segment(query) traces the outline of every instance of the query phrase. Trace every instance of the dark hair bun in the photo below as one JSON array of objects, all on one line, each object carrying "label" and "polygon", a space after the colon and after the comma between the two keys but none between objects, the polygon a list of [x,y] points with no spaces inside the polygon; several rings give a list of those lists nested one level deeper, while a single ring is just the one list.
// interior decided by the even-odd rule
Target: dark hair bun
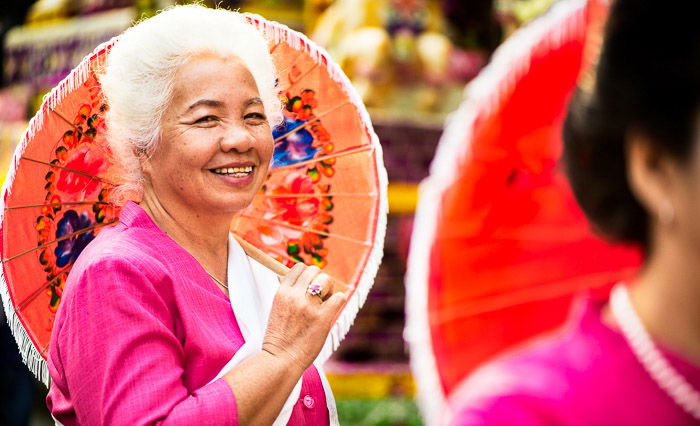
[{"label": "dark hair bun", "polygon": [[612,4],[592,92],[578,90],[572,99],[563,129],[565,167],[575,196],[582,209],[597,230],[612,240],[637,243],[646,246],[648,242],[648,214],[632,193],[627,179],[625,145],[631,130],[643,134],[662,151],[680,160],[684,159],[693,147],[697,111],[700,100],[700,26],[696,23],[700,10],[700,2],[687,2],[677,6],[649,0],[615,0]]}]

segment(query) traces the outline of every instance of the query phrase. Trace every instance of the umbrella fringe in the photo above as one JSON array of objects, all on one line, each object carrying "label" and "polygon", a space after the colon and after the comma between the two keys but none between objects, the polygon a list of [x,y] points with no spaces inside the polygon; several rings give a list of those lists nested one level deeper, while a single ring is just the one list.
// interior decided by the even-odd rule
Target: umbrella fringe
[{"label": "umbrella fringe", "polygon": [[[90,55],[86,56],[76,68],[45,96],[37,114],[30,121],[27,129],[20,140],[14,152],[10,167],[2,187],[2,199],[0,199],[0,223],[3,223],[5,211],[5,201],[11,192],[19,165],[28,143],[44,126],[44,116],[62,102],[65,97],[71,92],[87,81],[90,71],[90,61],[104,49],[108,49],[113,45],[117,38],[115,37],[110,40],[99,45]],[[9,288],[5,278],[4,263],[0,269],[0,294],[7,322],[15,339],[24,363],[37,378],[48,387],[50,379],[46,361],[35,345],[12,306],[10,298]]]},{"label": "umbrella fringe", "polygon": [[249,22],[264,33],[268,39],[272,41],[276,44],[283,42],[298,50],[303,51],[311,57],[317,64],[325,67],[326,71],[333,81],[338,82],[363,117],[367,119],[365,123],[370,123],[368,114],[361,99],[354,89],[350,81],[339,66],[333,61],[327,51],[316,43],[311,40],[303,34],[290,29],[286,25],[275,22],[269,21],[259,15],[250,13],[244,13]]},{"label": "umbrella fringe", "polygon": [[464,100],[458,109],[447,118],[445,129],[430,167],[430,175],[421,183],[410,248],[406,278],[406,324],[404,335],[409,347],[411,369],[417,385],[419,407],[427,424],[441,424],[450,416],[445,389],[440,378],[432,343],[428,310],[428,288],[430,264],[430,252],[433,245],[438,217],[438,212],[442,194],[451,185],[470,151],[463,146],[469,144],[473,126],[477,118],[491,115],[513,91],[518,80],[529,71],[532,58],[539,52],[560,46],[579,36],[586,24],[586,0],[563,0],[554,4],[548,11],[517,31],[496,50],[490,62],[465,89]]},{"label": "umbrella fringe", "polygon": [[[105,49],[109,49],[116,42],[117,36],[101,44],[95,48],[91,54],[86,56],[62,81],[47,94],[43,98],[43,102],[39,109],[40,113],[35,114],[29,123],[27,129],[20,140],[14,152],[12,162],[2,189],[3,199],[10,194],[19,163],[28,143],[44,126],[44,118],[50,110],[55,109],[63,100],[66,96],[81,85],[85,83],[90,73],[90,61]],[[2,217],[0,213],[0,220]]]},{"label": "umbrella fringe", "polygon": [[5,316],[9,327],[17,345],[23,362],[36,377],[40,381],[48,387],[50,379],[46,362],[34,345],[30,337],[24,328],[19,318],[12,307],[7,284],[3,273],[0,273],[0,297],[3,303]]}]

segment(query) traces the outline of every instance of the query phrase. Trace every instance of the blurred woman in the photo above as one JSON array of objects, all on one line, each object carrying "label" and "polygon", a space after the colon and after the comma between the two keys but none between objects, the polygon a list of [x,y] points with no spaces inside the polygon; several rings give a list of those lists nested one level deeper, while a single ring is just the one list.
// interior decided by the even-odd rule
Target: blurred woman
[{"label": "blurred woman", "polygon": [[466,380],[452,396],[449,424],[529,425],[542,424],[597,425],[688,425],[700,423],[700,136],[700,30],[696,20],[700,13],[700,4],[691,1],[681,5],[639,0],[619,0],[612,2],[593,90],[579,90],[571,103],[564,128],[564,161],[574,194],[593,227],[612,240],[639,245],[644,253],[644,262],[635,281],[616,284],[606,301],[589,297],[575,305],[569,322],[558,334],[540,339],[517,352],[504,356],[483,367]]}]

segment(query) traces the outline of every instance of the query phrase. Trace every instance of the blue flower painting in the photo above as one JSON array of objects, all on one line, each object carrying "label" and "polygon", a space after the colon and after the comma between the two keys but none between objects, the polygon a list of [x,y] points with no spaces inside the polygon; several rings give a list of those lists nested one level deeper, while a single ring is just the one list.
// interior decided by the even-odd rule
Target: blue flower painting
[{"label": "blue flower painting", "polygon": [[[304,125],[309,121],[286,117],[284,122],[272,132],[276,142],[273,157],[273,168],[293,164],[312,159],[318,153],[320,148],[313,146],[314,138],[311,132],[306,128],[299,128]],[[286,136],[279,139],[278,138],[286,134]]]},{"label": "blue flower painting", "polygon": [[[59,241],[57,246],[54,252],[57,259],[55,264],[60,268],[73,263],[91,240],[95,239],[94,231],[90,230]],[[56,234],[57,239],[89,227],[93,224],[86,212],[79,215],[75,210],[67,210],[57,225]]]}]

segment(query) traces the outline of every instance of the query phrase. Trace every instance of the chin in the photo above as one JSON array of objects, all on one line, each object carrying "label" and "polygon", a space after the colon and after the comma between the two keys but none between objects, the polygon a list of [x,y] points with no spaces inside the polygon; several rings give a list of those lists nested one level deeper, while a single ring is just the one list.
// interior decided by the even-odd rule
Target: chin
[{"label": "chin", "polygon": [[243,196],[243,195],[235,197],[234,199],[230,199],[225,202],[225,207],[222,209],[229,213],[235,214],[245,209],[250,206],[254,198],[255,194],[249,196],[247,195]]}]

